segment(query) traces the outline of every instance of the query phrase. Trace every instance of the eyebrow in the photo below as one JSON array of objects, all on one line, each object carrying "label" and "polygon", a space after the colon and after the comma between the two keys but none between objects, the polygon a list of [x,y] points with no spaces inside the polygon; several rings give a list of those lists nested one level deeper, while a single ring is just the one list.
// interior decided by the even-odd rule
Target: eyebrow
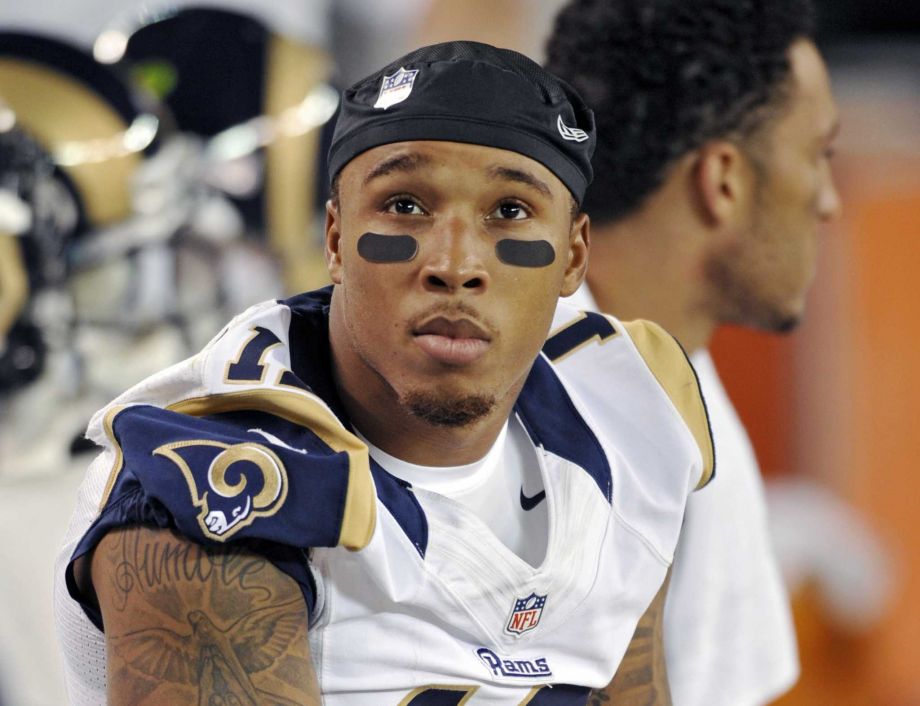
[{"label": "eyebrow", "polygon": [[397,172],[410,173],[425,165],[429,164],[433,161],[431,157],[427,155],[416,153],[409,153],[407,154],[397,155],[384,160],[376,165],[367,175],[363,181],[365,186],[375,179]]},{"label": "eyebrow", "polygon": [[542,180],[527,171],[501,166],[493,166],[487,171],[491,177],[523,184],[531,187],[548,198],[552,198],[552,193],[548,185]]}]

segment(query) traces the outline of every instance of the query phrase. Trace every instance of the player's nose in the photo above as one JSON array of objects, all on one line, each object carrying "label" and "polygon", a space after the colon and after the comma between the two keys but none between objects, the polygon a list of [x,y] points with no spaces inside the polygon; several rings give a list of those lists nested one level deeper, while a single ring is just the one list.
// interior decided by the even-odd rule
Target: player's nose
[{"label": "player's nose", "polygon": [[459,217],[451,217],[443,220],[437,227],[423,250],[424,261],[420,274],[424,286],[431,291],[455,292],[462,290],[473,292],[481,292],[486,290],[491,279],[486,265],[485,244],[477,233],[475,226],[466,219]]}]

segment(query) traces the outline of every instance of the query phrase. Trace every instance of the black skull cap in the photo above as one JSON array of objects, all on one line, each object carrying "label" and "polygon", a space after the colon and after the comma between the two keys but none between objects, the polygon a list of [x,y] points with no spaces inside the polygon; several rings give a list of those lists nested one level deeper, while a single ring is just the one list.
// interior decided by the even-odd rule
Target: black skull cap
[{"label": "black skull cap", "polygon": [[564,183],[579,204],[592,177],[591,157],[596,143],[594,115],[572,87],[520,53],[477,42],[455,41],[418,48],[345,90],[328,157],[330,178],[334,178],[348,162],[366,150],[385,144],[418,140],[439,140],[475,144],[517,152],[544,165]]}]

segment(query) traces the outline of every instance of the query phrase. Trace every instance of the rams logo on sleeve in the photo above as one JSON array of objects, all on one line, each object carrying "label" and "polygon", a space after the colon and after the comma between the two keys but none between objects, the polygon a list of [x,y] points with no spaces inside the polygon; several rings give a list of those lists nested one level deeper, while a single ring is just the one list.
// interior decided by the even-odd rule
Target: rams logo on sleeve
[{"label": "rams logo on sleeve", "polygon": [[200,509],[197,519],[204,535],[221,543],[258,518],[274,515],[284,503],[288,489],[288,477],[284,465],[275,452],[261,444],[249,442],[228,444],[213,440],[202,439],[172,442],[156,448],[153,453],[165,457],[174,463],[182,473],[188,486],[193,504]]}]

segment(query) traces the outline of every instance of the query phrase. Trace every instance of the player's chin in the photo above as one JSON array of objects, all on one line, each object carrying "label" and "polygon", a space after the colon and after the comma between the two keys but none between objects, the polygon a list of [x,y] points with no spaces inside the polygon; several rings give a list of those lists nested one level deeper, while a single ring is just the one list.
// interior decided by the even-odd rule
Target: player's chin
[{"label": "player's chin", "polygon": [[739,303],[743,304],[731,315],[722,319],[722,323],[731,324],[771,333],[783,334],[794,330],[799,324],[802,318],[803,308],[800,304],[778,298],[754,297],[749,296]]},{"label": "player's chin", "polygon": [[768,330],[778,334],[787,334],[793,332],[800,325],[802,316],[798,315],[790,315],[782,318],[778,318]]},{"label": "player's chin", "polygon": [[465,394],[457,392],[449,393],[441,391],[412,390],[403,395],[401,400],[403,405],[414,416],[434,426],[456,428],[464,427],[475,423],[487,417],[496,406],[495,396],[483,394]]},{"label": "player's chin", "polygon": [[804,299],[780,306],[776,306],[765,309],[759,321],[755,322],[755,327],[768,332],[780,334],[785,334],[794,331],[801,323],[804,313]]}]

